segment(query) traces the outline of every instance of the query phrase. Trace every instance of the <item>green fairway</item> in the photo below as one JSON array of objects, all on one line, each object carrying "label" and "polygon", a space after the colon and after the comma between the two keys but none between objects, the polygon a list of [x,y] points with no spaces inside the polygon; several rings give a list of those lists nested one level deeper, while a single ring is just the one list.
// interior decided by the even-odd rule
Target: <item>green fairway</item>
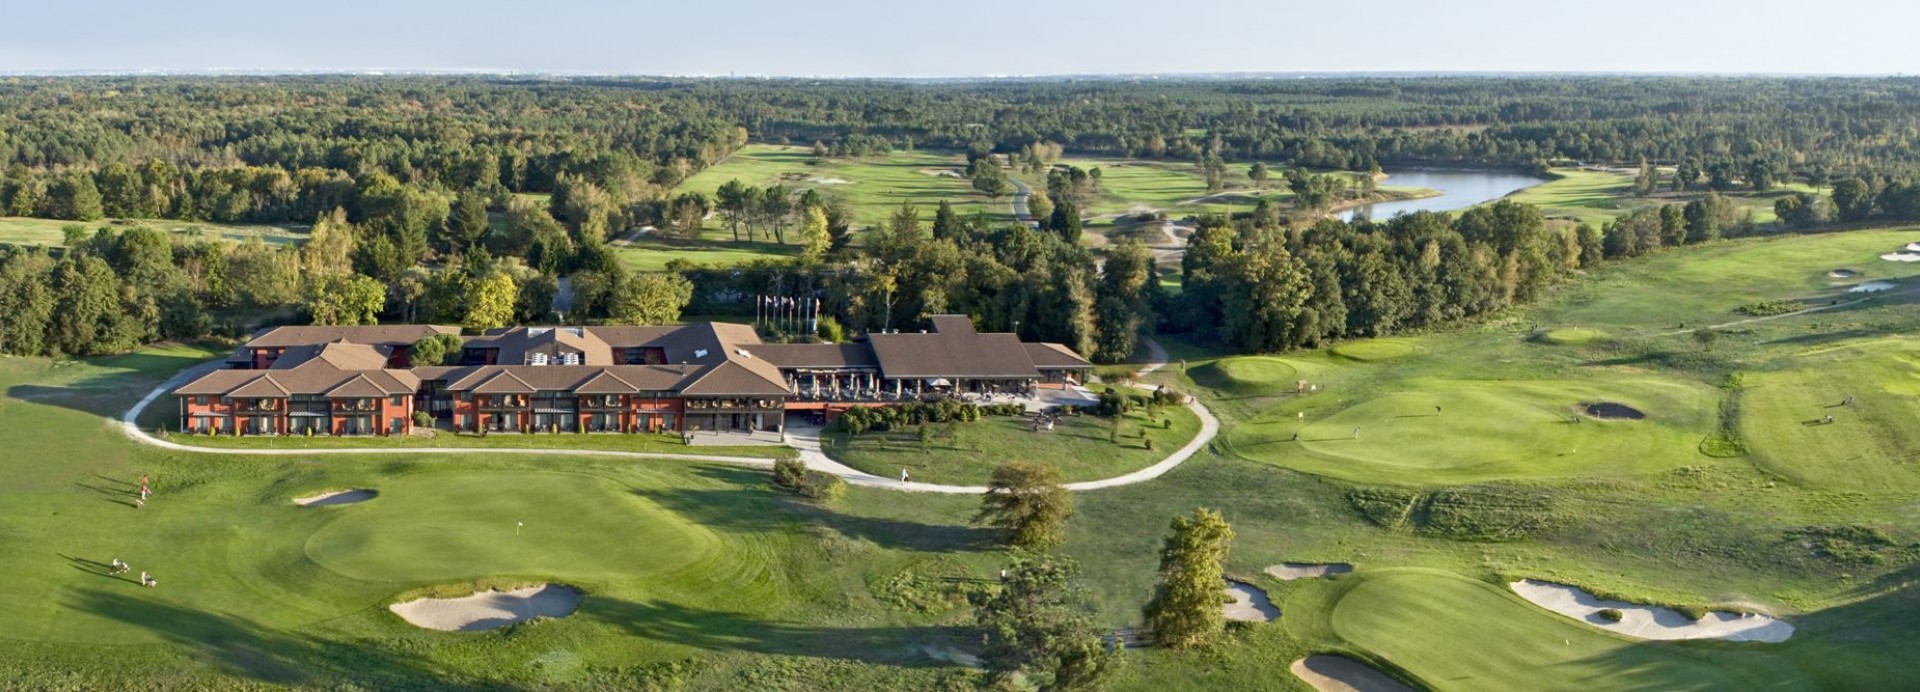
[{"label": "green fairway", "polygon": [[[830,433],[823,438],[824,451],[834,459],[865,472],[885,477],[897,477],[904,466],[915,481],[950,484],[982,484],[1000,464],[1014,460],[1044,461],[1055,465],[1068,482],[1095,480],[1121,475],[1156,463],[1194,438],[1200,428],[1197,416],[1184,407],[1174,406],[1163,409],[1159,420],[1171,421],[1170,429],[1149,420],[1142,410],[1127,414],[1119,423],[1116,439],[1112,420],[1090,415],[1064,416],[1053,430],[1033,431],[1024,417],[986,416],[975,422],[954,424],[952,439],[944,438],[942,424],[929,424],[931,439],[923,448],[916,430],[867,433],[850,439],[843,433]],[[1142,435],[1152,440],[1151,450]]]},{"label": "green fairway", "polygon": [[1400,338],[1378,338],[1343,343],[1330,350],[1334,355],[1353,360],[1367,362],[1392,360],[1412,355],[1418,351],[1418,347],[1413,340]]},{"label": "green fairway", "polygon": [[524,472],[420,474],[379,482],[377,501],[327,508],[287,509],[329,514],[327,523],[306,539],[305,553],[317,563],[343,575],[364,581],[419,582],[480,579],[505,575],[568,575],[576,579],[643,578],[690,568],[718,558],[724,544],[710,528],[698,526],[610,480],[583,474]]},{"label": "green fairway", "polygon": [[1198,382],[1215,389],[1234,394],[1275,394],[1294,391],[1296,382],[1301,379],[1301,369],[1292,361],[1275,357],[1247,356],[1243,357],[1219,359],[1193,369],[1189,374]]},{"label": "green fairway", "polygon": [[[696,191],[712,196],[719,187],[733,178],[755,188],[783,183],[796,192],[813,188],[823,194],[843,196],[855,211],[856,227],[863,228],[881,224],[904,203],[916,204],[924,220],[930,221],[939,201],[948,200],[961,215],[983,212],[995,219],[1011,220],[1010,197],[992,199],[972,189],[969,180],[959,176],[967,163],[957,154],[897,150],[886,155],[851,159],[828,159],[814,164],[809,147],[753,144],[741,148],[727,159],[683,181],[674,192]],[[722,220],[718,216],[708,221],[709,228],[723,228]]]},{"label": "green fairway", "polygon": [[[1613,475],[1645,473],[1701,461],[1694,450],[1712,428],[1713,390],[1663,380],[1612,378],[1602,381],[1507,381],[1412,380],[1402,383],[1395,391],[1323,413],[1317,406],[1332,403],[1335,392],[1310,396],[1234,428],[1229,439],[1234,449],[1247,458],[1278,463],[1316,473],[1370,483],[1462,482],[1540,476]],[[1582,405],[1595,402],[1623,402],[1647,414],[1646,420],[1596,420],[1580,411]],[[1294,414],[1306,410],[1304,422]]]},{"label": "green fairway", "polygon": [[1636,643],[1532,607],[1493,585],[1434,571],[1403,571],[1363,578],[1332,607],[1331,627],[1341,638],[1410,672],[1437,689],[1486,690],[1580,690],[1649,687],[1664,689],[1751,689],[1764,683],[1778,683],[1757,670],[1741,671],[1731,666],[1704,665],[1699,651],[1668,644]]},{"label": "green fairway", "polygon": [[1550,217],[1566,217],[1598,227],[1615,216],[1631,209],[1635,205],[1627,199],[1632,190],[1633,176],[1625,173],[1582,169],[1553,169],[1552,179],[1545,183],[1508,195],[1505,200],[1531,204],[1541,207],[1542,213]]},{"label": "green fairway", "polygon": [[1542,343],[1557,345],[1586,345],[1607,338],[1605,333],[1597,329],[1577,327],[1569,327],[1549,330],[1540,334],[1539,339]]},{"label": "green fairway", "polygon": [[1825,489],[1853,491],[1920,486],[1920,427],[1915,425],[1915,399],[1920,396],[1920,341],[1896,337],[1814,349],[1782,360],[1776,369],[1745,373],[1739,433],[1752,449],[1755,462],[1784,478]]},{"label": "green fairway", "polygon": [[[664,272],[671,262],[678,260],[689,264],[722,267],[741,265],[761,260],[781,260],[797,255],[801,248],[796,244],[782,245],[770,242],[733,242],[722,238],[724,234],[709,230],[703,233],[700,241],[685,241],[648,238],[613,245],[616,255],[629,270],[640,272]],[[795,238],[789,237],[789,242],[798,242]]]},{"label": "green fairway", "polygon": [[[1789,236],[1710,245],[1660,253],[1599,271],[1594,280],[1575,287],[1567,299],[1543,305],[1533,313],[1542,324],[1580,325],[1595,328],[1619,327],[1632,331],[1669,331],[1688,326],[1726,323],[1746,318],[1735,310],[1752,302],[1771,299],[1800,299],[1816,305],[1862,297],[1845,291],[1848,285],[1867,280],[1899,281],[1920,275],[1920,265],[1882,261],[1878,256],[1920,239],[1920,231],[1913,229],[1888,229],[1817,235]],[[1859,277],[1839,282],[1827,276],[1828,270],[1846,268],[1861,272]],[[1873,299],[1876,303],[1905,301],[1911,298],[1893,295]]]},{"label": "green fairway", "polygon": [[[235,449],[317,449],[446,448],[599,450],[667,454],[699,454],[779,458],[795,456],[790,447],[770,445],[711,446],[690,447],[676,434],[564,433],[501,433],[479,434],[438,430],[431,436],[414,435],[390,437],[341,436],[213,436],[172,434],[171,441],[193,446]],[[176,428],[179,420],[161,402],[142,417],[145,428],[161,425]]]},{"label": "green fairway", "polygon": [[241,224],[153,219],[120,219],[83,222],[21,217],[0,217],[0,244],[59,246],[64,244],[64,227],[76,225],[86,228],[90,236],[99,227],[122,229],[144,226],[165,232],[177,238],[186,239],[208,238],[238,242],[257,237],[269,245],[295,245],[306,241],[305,227]]}]

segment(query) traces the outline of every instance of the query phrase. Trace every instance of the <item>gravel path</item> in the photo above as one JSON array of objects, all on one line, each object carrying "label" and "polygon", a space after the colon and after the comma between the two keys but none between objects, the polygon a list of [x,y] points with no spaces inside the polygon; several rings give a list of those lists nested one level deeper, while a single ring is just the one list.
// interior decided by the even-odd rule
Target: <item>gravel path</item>
[{"label": "gravel path", "polygon": [[[442,454],[463,455],[532,454],[565,456],[641,458],[711,462],[759,468],[771,468],[773,459],[722,455],[537,448],[489,448],[383,447],[319,449],[251,449],[200,447],[157,438],[136,423],[140,414],[155,400],[188,381],[220,367],[223,363],[216,361],[189,368],[157,386],[120,417],[120,426],[125,435],[137,442],[168,450],[213,454],[269,456],[305,456],[371,454]],[[788,439],[808,468],[834,474],[850,484],[915,492],[954,494],[978,494],[986,492],[986,486],[905,482],[862,472],[828,458],[820,449],[818,428],[795,428],[789,430]],[[1202,426],[1195,438],[1160,462],[1134,472],[1101,480],[1065,484],[1068,490],[1081,491],[1130,485],[1157,478],[1183,463],[1207,445],[1219,433],[1219,421],[1194,397],[1185,405],[1200,418]],[[1166,365],[1166,352],[1154,340],[1145,341],[1151,361],[1139,372],[1149,374]]]}]

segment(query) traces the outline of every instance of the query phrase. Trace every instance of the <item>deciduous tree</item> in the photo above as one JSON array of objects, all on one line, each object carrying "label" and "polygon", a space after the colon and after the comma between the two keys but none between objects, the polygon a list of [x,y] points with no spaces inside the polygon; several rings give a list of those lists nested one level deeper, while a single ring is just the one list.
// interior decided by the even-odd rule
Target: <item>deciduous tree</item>
[{"label": "deciduous tree", "polygon": [[1210,643],[1224,628],[1223,598],[1224,593],[1223,566],[1234,533],[1222,516],[1213,510],[1202,508],[1190,516],[1176,517],[1162,549],[1158,588],[1145,609],[1147,624],[1161,645],[1177,649],[1192,648]]},{"label": "deciduous tree", "polygon": [[1065,523],[1074,510],[1071,496],[1064,487],[1058,469],[1046,462],[1015,460],[1002,464],[991,474],[987,492],[982,496],[980,509],[974,518],[974,522],[1000,529],[1011,546],[1036,550],[1048,550],[1064,541]]}]

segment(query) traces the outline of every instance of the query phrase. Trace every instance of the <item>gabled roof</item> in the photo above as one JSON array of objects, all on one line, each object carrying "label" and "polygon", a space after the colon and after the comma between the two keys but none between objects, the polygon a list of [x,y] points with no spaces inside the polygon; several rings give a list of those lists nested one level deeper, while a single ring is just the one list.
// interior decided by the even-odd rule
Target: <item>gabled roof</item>
[{"label": "gabled roof", "polygon": [[328,397],[381,397],[387,395],[388,391],[371,380],[364,374],[359,374],[344,381],[325,392]]},{"label": "gabled roof", "polygon": [[971,318],[965,315],[948,315],[933,315],[928,318],[934,332],[944,334],[976,334]]},{"label": "gabled roof", "polygon": [[282,370],[297,368],[315,360],[323,361],[337,370],[377,370],[385,367],[392,347],[349,342],[342,340],[336,340],[331,342],[292,347],[273,362],[271,369]]},{"label": "gabled roof", "polygon": [[607,370],[602,370],[597,374],[593,375],[573,388],[574,392],[581,394],[612,394],[633,393],[639,391],[637,387]]},{"label": "gabled roof", "polygon": [[752,347],[749,351],[781,368],[865,368],[878,367],[871,345],[863,343],[847,344],[764,344]]},{"label": "gabled roof", "polygon": [[312,326],[282,326],[265,329],[255,333],[246,347],[261,348],[302,346],[339,341],[361,344],[396,345],[408,345],[434,334],[459,334],[458,327],[431,325],[400,324],[396,325]]},{"label": "gabled roof", "polygon": [[735,395],[786,395],[790,392],[777,368],[763,360],[732,359],[707,368],[691,382],[680,389],[681,394],[700,396]]},{"label": "gabled roof", "polygon": [[872,334],[869,339],[883,375],[888,378],[972,377],[977,378],[1038,378],[1039,374],[1022,343],[1012,333],[925,333],[921,334]]},{"label": "gabled roof", "polygon": [[1055,343],[1024,343],[1023,345],[1030,359],[1037,368],[1050,369],[1092,369],[1092,364],[1064,345]]},{"label": "gabled roof", "polygon": [[473,392],[480,393],[534,393],[537,389],[507,370],[496,370],[477,386],[471,388]]},{"label": "gabled roof", "polygon": [[495,363],[505,365],[520,365],[532,363],[536,355],[543,355],[548,363],[561,364],[567,354],[579,355],[579,365],[614,365],[611,347],[593,332],[581,327],[518,327],[491,332],[483,337],[467,340],[466,345],[472,348],[497,348],[498,352]]},{"label": "gabled roof", "polygon": [[263,374],[250,381],[224,393],[228,396],[252,398],[286,398],[292,393],[275,380],[271,375]]}]

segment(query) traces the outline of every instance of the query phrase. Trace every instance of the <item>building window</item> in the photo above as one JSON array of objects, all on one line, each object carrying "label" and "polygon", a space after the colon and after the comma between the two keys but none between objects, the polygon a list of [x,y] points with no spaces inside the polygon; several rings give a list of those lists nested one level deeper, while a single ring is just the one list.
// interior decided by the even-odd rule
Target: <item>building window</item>
[{"label": "building window", "polygon": [[581,361],[580,353],[565,353],[562,358],[563,365],[579,365]]},{"label": "building window", "polygon": [[397,395],[392,398],[392,406],[397,407],[403,407],[405,404],[405,397],[403,396]]},{"label": "building window", "polygon": [[548,356],[543,353],[536,353],[531,355],[530,360],[530,364],[536,366],[543,366],[548,364]]}]

